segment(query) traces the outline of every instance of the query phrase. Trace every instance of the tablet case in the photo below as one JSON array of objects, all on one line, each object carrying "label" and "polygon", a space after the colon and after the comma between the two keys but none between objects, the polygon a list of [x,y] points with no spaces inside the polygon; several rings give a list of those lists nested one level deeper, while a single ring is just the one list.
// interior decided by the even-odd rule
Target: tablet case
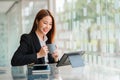
[{"label": "tablet case", "polygon": [[74,52],[64,53],[64,54],[60,60],[57,64],[56,66],[58,67],[67,65],[71,65],[73,68],[76,67],[84,66],[84,61],[81,56],[86,52],[84,51],[76,51],[78,52]]}]

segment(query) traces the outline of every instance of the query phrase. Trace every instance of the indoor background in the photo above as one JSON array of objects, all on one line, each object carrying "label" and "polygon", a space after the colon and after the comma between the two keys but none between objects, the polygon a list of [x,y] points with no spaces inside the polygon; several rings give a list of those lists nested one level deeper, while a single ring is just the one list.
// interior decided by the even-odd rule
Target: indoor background
[{"label": "indoor background", "polygon": [[120,0],[0,0],[0,62],[0,66],[11,66],[10,63],[12,57],[15,51],[19,45],[20,37],[23,33],[29,33],[33,24],[33,19],[34,21],[35,16],[40,9],[49,9],[53,14],[55,18],[56,22],[57,31],[56,40],[56,45],[57,43],[59,49],[60,57],[65,53],[74,51],[78,51],[82,50],[86,52],[86,53],[83,57],[86,63],[87,63],[91,65],[98,65],[113,69],[120,70]]}]

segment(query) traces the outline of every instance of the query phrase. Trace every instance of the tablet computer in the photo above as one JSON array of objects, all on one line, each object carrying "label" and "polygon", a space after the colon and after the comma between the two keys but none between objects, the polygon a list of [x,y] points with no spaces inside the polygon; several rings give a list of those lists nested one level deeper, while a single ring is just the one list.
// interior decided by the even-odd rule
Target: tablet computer
[{"label": "tablet computer", "polygon": [[[68,65],[75,64],[73,65],[71,66],[75,66],[74,65],[76,66],[82,65],[81,64],[81,57],[79,56],[81,56],[86,52],[84,51],[78,51],[74,52],[64,53],[64,54],[61,58],[59,62],[58,62],[56,66],[58,66],[56,67]],[[77,60],[78,58],[79,62],[75,60]],[[77,65],[75,65],[76,63]]]}]

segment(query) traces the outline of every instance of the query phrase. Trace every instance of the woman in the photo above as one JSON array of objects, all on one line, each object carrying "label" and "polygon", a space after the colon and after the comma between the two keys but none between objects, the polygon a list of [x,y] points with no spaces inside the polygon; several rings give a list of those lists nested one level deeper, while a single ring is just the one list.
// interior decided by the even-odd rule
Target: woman
[{"label": "woman", "polygon": [[11,61],[11,65],[14,66],[18,66],[30,64],[32,63],[37,64],[44,64],[46,63],[45,59],[47,55],[48,61],[47,63],[54,63],[58,62],[58,53],[57,49],[52,53],[54,54],[49,54],[48,47],[47,48],[46,44],[54,43],[55,34],[55,30],[56,30],[54,17],[51,15],[50,11],[43,9],[39,11],[35,18],[33,26],[31,32],[28,34],[24,34],[21,36],[20,45],[14,54],[13,57]]}]

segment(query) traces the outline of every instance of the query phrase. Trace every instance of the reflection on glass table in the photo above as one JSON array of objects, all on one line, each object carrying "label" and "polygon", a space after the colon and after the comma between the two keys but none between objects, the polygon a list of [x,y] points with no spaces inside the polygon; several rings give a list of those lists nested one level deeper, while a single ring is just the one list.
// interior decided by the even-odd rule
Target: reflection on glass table
[{"label": "reflection on glass table", "polygon": [[31,74],[30,70],[32,70],[26,66],[10,67],[12,68],[8,67],[0,67],[0,80],[120,80],[120,69],[110,68],[111,67],[106,67],[95,65],[89,65],[87,64],[84,66],[76,68],[71,68],[73,67],[69,66],[56,67],[56,64],[50,64],[50,68],[51,68],[50,74],[35,74],[37,75]]},{"label": "reflection on glass table", "polygon": [[[50,72],[46,71],[44,71],[44,70],[39,72],[39,71],[35,73],[35,72],[32,71],[34,70],[33,66],[28,66],[28,69],[27,67],[28,71],[28,80],[37,80],[35,79],[40,80],[59,80],[59,76],[57,75],[59,75],[59,71],[57,67],[56,68],[56,64],[49,64],[50,70]],[[39,65],[38,64],[38,66],[39,66]],[[36,67],[36,66],[35,65],[35,67]]]}]

